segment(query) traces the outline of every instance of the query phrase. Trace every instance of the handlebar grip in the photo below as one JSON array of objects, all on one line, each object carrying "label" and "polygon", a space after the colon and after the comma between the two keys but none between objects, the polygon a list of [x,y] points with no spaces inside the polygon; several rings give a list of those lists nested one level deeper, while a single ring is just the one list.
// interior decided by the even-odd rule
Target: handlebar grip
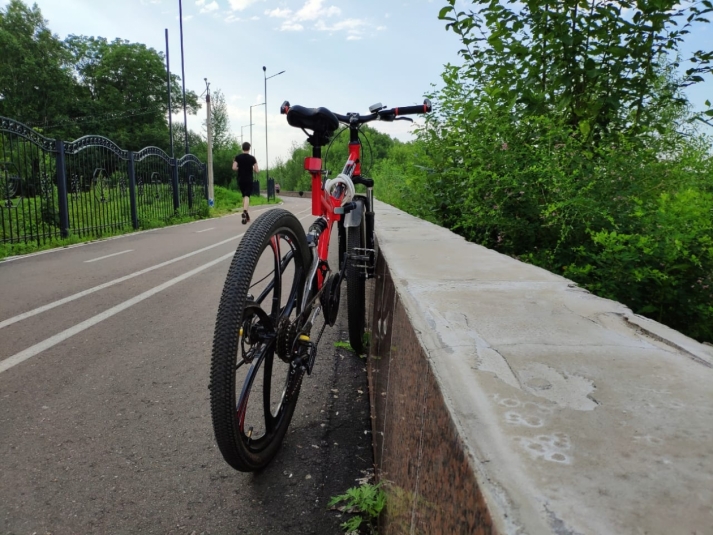
[{"label": "handlebar grip", "polygon": [[414,114],[427,113],[431,111],[432,109],[431,103],[429,99],[425,99],[423,105],[400,107],[394,108],[395,116]]}]

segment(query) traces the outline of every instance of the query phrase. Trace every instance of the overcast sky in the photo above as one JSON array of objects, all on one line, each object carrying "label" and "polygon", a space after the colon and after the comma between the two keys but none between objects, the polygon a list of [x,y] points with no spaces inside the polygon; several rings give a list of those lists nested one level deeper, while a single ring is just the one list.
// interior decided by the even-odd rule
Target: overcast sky
[{"label": "overcast sky", "polygon": [[[267,76],[287,71],[267,81],[269,160],[289,157],[292,142],[303,142],[305,136],[301,131],[290,127],[279,113],[279,106],[283,100],[310,107],[324,106],[338,113],[367,112],[370,105],[379,102],[391,107],[421,103],[433,84],[440,85],[440,76],[446,63],[458,63],[459,40],[438,19],[438,12],[447,3],[442,0],[389,1],[383,0],[182,0],[186,86],[200,94],[205,88],[204,77],[210,82],[212,90],[222,89],[229,106],[231,127],[236,137],[250,140],[250,106],[264,102],[263,66],[267,66]],[[119,2],[92,0],[35,0],[53,32],[63,39],[70,34],[120,38],[165,51],[164,28],[169,30],[171,71],[180,75],[179,0],[126,0]],[[265,110],[261,106],[252,108],[252,135],[255,152],[262,169],[265,161]],[[706,98],[713,100],[713,83],[710,78],[688,93],[697,109],[703,109]],[[706,27],[691,36],[685,49],[713,49],[713,32]],[[403,140],[410,139],[408,122],[376,125],[379,129]],[[190,129],[200,131],[205,112],[205,106],[196,117],[188,117]],[[1,7],[9,0],[0,0]]]}]

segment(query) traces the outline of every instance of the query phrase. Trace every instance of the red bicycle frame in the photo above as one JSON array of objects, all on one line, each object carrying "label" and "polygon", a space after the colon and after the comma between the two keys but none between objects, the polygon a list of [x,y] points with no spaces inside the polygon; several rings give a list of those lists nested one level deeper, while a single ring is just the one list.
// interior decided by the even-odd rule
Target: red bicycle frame
[{"label": "red bicycle frame", "polygon": [[[311,175],[312,189],[312,214],[325,219],[326,227],[320,235],[317,247],[317,252],[321,265],[325,265],[328,258],[330,238],[333,224],[341,220],[342,214],[336,212],[341,207],[345,192],[337,198],[324,188],[321,153],[321,147],[313,147],[313,156],[305,158],[304,167]],[[361,153],[361,145],[358,140],[349,142],[349,157],[342,172],[350,177],[359,175],[361,171],[360,157]],[[324,282],[324,271],[317,269],[317,290],[321,289]]]}]

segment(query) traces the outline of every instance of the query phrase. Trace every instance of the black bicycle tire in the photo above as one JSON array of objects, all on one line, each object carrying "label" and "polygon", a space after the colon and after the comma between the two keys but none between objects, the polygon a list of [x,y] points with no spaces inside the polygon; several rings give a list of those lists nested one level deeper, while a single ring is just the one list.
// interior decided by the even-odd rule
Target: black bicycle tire
[{"label": "black bicycle tire", "polygon": [[[353,254],[364,254],[365,242],[365,235],[363,221],[358,227],[346,227],[346,247],[348,258],[348,262],[346,270],[347,288],[347,308],[349,339],[351,347],[360,356],[365,353],[364,335],[365,331],[365,283],[364,270],[357,267],[363,263],[352,259]],[[362,251],[355,253],[355,249],[362,249]]]},{"label": "black bicycle tire", "polygon": [[236,379],[235,372],[240,338],[239,333],[252,277],[261,254],[272,236],[281,231],[291,231],[295,240],[295,262],[301,262],[304,274],[308,270],[310,253],[302,225],[292,213],[281,209],[273,209],[255,220],[243,237],[232,260],[224,286],[217,314],[214,334],[210,378],[210,395],[212,423],[217,444],[226,462],[236,470],[248,472],[257,470],[267,465],[278,451],[293,415],[299,392],[299,384],[290,399],[287,411],[264,450],[259,454],[251,453],[242,441],[236,409],[237,405]]}]

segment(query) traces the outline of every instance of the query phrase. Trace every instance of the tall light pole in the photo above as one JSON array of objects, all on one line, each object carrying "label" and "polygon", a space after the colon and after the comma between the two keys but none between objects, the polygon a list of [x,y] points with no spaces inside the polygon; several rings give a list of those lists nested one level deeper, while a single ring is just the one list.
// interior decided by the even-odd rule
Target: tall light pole
[{"label": "tall light pole", "polygon": [[168,29],[166,27],[165,31],[166,49],[166,58],[167,80],[167,88],[168,110],[169,134],[170,148],[170,152],[171,158],[174,158],[174,152],[173,133],[172,120],[171,97],[171,77],[170,72],[169,49]]},{"label": "tall light pole", "polygon": [[266,76],[266,68],[267,67],[263,66],[264,80],[265,104],[265,113],[266,145],[266,188],[267,186],[267,180],[269,180],[269,168],[268,147],[268,143],[267,104],[267,80],[274,77],[279,75],[285,72],[285,70],[279,72],[269,77]]},{"label": "tall light pole", "polygon": [[253,125],[252,123],[248,125],[241,126],[241,146],[243,142],[243,128],[248,127],[246,126],[252,127]]},{"label": "tall light pole", "polygon": [[185,74],[184,61],[183,38],[183,28],[182,5],[181,0],[179,0],[179,12],[180,34],[181,56],[182,81],[183,97],[184,125],[185,149],[185,154],[189,154],[189,147],[187,123],[186,97],[185,90]]},{"label": "tall light pole", "polygon": [[206,99],[207,117],[206,121],[207,139],[207,151],[208,195],[208,203],[211,208],[214,206],[214,180],[213,169],[212,146],[212,122],[211,111],[210,88],[210,84],[205,77],[204,79],[206,86]]},{"label": "tall light pole", "polygon": [[[254,107],[261,106],[265,105],[265,102],[262,103],[253,105],[250,106],[250,122],[251,126],[253,125],[252,118],[252,108]],[[253,154],[254,151],[252,145],[253,145],[252,134],[252,126],[250,129],[250,136],[251,152],[249,153]]]}]

